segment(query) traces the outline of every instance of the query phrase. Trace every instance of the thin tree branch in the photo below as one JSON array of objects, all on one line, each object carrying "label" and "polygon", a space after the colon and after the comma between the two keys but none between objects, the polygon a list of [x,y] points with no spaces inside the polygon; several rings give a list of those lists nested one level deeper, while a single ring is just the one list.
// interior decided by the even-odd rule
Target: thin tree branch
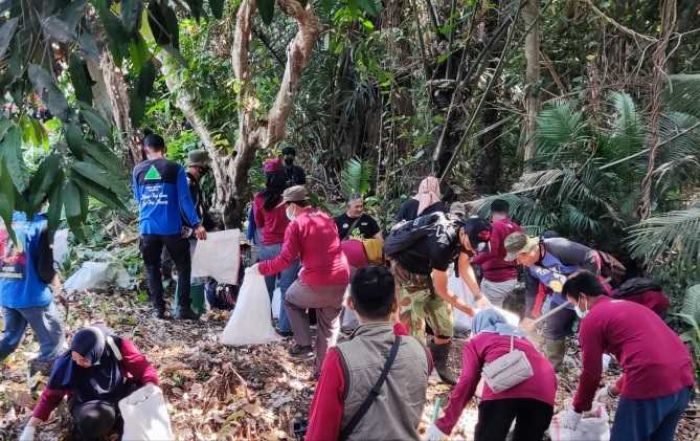
[{"label": "thin tree branch", "polygon": [[585,0],[586,2],[596,15],[597,15],[605,21],[609,23],[619,30],[637,39],[641,39],[653,43],[657,41],[657,39],[637,32],[627,27],[626,27],[607,15],[601,10],[596,7],[591,0]]}]

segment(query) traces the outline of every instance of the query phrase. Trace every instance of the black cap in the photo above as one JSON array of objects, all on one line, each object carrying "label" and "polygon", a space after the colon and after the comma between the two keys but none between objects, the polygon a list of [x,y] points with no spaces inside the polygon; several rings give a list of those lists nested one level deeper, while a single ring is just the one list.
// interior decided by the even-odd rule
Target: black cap
[{"label": "black cap", "polygon": [[481,218],[475,217],[456,221],[457,225],[462,228],[469,237],[472,247],[476,248],[480,242],[490,242],[491,230],[491,223]]},{"label": "black cap", "polygon": [[281,150],[281,151],[283,155],[291,155],[296,156],[296,149],[292,146],[288,146],[290,145],[286,146]]}]

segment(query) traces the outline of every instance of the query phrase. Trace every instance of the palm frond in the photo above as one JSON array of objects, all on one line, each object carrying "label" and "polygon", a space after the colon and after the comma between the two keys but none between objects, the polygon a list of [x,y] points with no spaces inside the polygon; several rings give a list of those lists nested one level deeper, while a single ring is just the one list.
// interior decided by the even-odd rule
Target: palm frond
[{"label": "palm frond", "polygon": [[689,269],[700,264],[700,208],[690,208],[686,210],[668,212],[660,216],[647,219],[630,228],[628,242],[632,257],[640,259],[649,267],[661,264],[665,264]]},{"label": "palm frond", "polygon": [[669,85],[664,94],[664,102],[667,108],[700,118],[700,74],[681,74],[679,75],[673,75],[669,76]]},{"label": "palm frond", "polygon": [[566,153],[570,153],[580,156],[586,153],[583,147],[590,138],[588,126],[581,111],[575,110],[569,101],[558,101],[541,111],[538,117],[537,142],[537,156],[556,157]]},{"label": "palm frond", "polygon": [[696,284],[688,288],[685,295],[681,313],[685,314],[693,318],[696,323],[700,323],[700,284]]},{"label": "palm frond", "polygon": [[372,174],[372,169],[369,162],[356,157],[355,157],[348,160],[345,167],[341,172],[341,187],[346,197],[349,197],[355,194],[362,195],[369,193],[371,184]]},{"label": "palm frond", "polygon": [[658,186],[662,189],[682,182],[686,183],[693,179],[697,180],[700,175],[700,119],[691,115],[675,112],[662,115],[659,122],[661,146],[657,154],[657,166],[655,170]]},{"label": "palm frond", "polygon": [[614,110],[611,124],[612,128],[609,143],[606,143],[607,148],[602,150],[603,155],[608,159],[618,159],[629,155],[639,151],[644,148],[645,132],[643,122],[630,95],[623,92],[616,92],[611,95],[610,100],[611,105]]}]

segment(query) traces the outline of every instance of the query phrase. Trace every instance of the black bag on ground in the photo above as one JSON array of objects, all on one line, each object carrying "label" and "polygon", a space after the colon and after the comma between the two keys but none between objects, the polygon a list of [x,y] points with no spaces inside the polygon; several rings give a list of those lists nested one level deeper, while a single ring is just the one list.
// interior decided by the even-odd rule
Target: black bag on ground
[{"label": "black bag on ground", "polygon": [[410,247],[419,240],[429,234],[437,223],[445,222],[449,222],[445,214],[441,212],[437,212],[421,216],[411,221],[402,221],[394,226],[384,241],[383,247],[385,256],[389,257],[393,257]]}]

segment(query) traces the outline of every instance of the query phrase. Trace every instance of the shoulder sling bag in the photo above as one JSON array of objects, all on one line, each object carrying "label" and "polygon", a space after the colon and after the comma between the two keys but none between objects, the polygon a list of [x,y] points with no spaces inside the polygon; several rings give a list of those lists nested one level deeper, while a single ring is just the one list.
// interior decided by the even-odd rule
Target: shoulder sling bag
[{"label": "shoulder sling bag", "polygon": [[397,354],[401,340],[401,336],[396,336],[382,371],[379,378],[370,391],[369,395],[365,399],[350,420],[346,427],[341,430],[339,437],[339,441],[345,441],[353,431],[362,419],[378,396],[392,366]]},{"label": "shoulder sling bag", "polygon": [[524,352],[514,348],[514,336],[510,336],[510,351],[489,363],[485,364],[482,369],[482,374],[486,383],[494,393],[498,393],[514,387],[528,379],[534,375],[533,369]]}]

